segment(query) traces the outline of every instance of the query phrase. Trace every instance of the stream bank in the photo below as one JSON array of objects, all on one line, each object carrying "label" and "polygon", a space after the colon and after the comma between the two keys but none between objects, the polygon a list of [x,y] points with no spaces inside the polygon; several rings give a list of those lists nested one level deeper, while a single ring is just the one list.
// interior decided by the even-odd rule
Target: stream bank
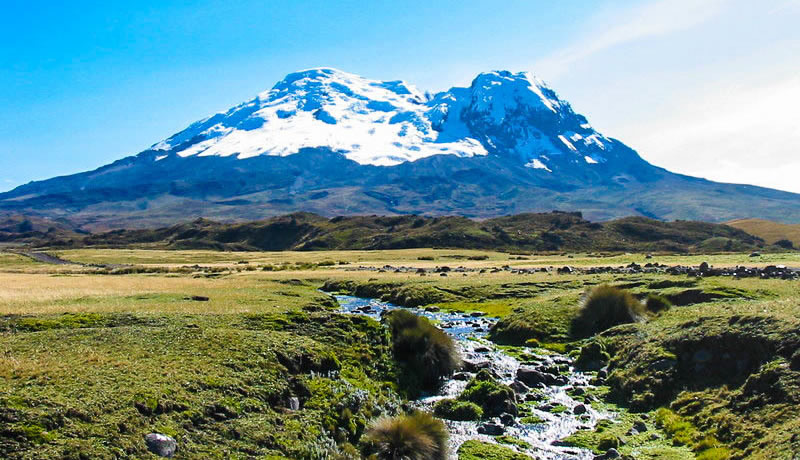
[{"label": "stream bank", "polygon": [[[524,361],[486,339],[488,332],[497,319],[473,313],[441,311],[434,307],[405,309],[430,320],[456,340],[464,362],[464,369],[445,382],[436,394],[425,395],[414,402],[418,407],[431,412],[435,403],[443,399],[457,398],[475,375],[481,370],[487,370],[503,384],[511,386],[516,394],[517,405],[527,409],[518,415],[504,414],[479,421],[446,421],[450,434],[451,457],[455,458],[459,447],[466,441],[473,440],[496,443],[499,435],[513,442],[504,445],[539,459],[556,460],[585,460],[594,458],[594,454],[588,450],[566,445],[560,441],[580,430],[592,430],[599,420],[614,418],[614,413],[598,410],[573,398],[570,394],[583,393],[592,388],[589,382],[589,376],[575,370],[569,357],[557,354],[526,351]],[[343,313],[364,315],[379,320],[384,312],[403,308],[380,300],[343,295],[335,295]]]}]

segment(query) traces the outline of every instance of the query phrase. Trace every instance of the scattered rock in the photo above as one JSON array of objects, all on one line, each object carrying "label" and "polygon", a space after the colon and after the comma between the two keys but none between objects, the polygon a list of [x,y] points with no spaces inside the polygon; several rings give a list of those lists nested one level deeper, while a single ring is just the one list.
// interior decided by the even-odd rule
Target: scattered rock
[{"label": "scattered rock", "polygon": [[145,436],[145,442],[149,451],[159,456],[169,458],[173,457],[177,449],[177,442],[173,437],[158,433],[151,433]]},{"label": "scattered rock", "polygon": [[497,436],[501,435],[505,432],[505,428],[501,425],[496,423],[490,422],[486,422],[478,427],[478,433],[487,435],[492,436]]},{"label": "scattered rock", "polygon": [[642,433],[647,431],[648,430],[647,426],[644,421],[638,420],[634,422],[633,427],[637,432]]}]

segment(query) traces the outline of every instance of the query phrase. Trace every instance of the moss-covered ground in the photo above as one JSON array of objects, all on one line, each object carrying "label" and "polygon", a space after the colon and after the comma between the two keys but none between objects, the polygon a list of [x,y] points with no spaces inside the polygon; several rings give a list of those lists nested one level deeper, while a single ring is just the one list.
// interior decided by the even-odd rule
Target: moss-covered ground
[{"label": "moss-covered ground", "polygon": [[[122,272],[78,265],[46,265],[15,254],[0,253],[0,458],[140,458],[147,455],[141,437],[155,430],[178,438],[178,458],[314,458],[352,455],[367,424],[381,413],[393,413],[402,404],[386,330],[374,321],[335,314],[336,305],[321,287],[413,305],[483,313],[501,318],[489,337],[522,355],[533,346],[579,355],[581,347],[598,340],[609,355],[609,376],[587,402],[612,407],[621,414],[609,425],[578,432],[565,441],[600,452],[620,440],[618,451],[636,458],[793,458],[800,455],[800,286],[796,281],[635,274],[561,275],[554,273],[517,274],[499,267],[523,267],[617,265],[650,261],[671,264],[751,265],[777,263],[800,267],[798,253],[766,254],[755,260],[747,254],[700,256],[588,255],[557,256],[460,250],[433,250],[242,253],[199,251],[71,250],[57,253],[65,259],[92,264],[131,264],[133,269]],[[587,340],[574,336],[571,326],[588,288],[602,284],[623,287],[639,298],[658,293],[676,305],[641,322],[615,327]],[[461,448],[461,458],[516,458],[513,451],[472,441]],[[420,275],[391,269],[400,265],[423,268],[464,266],[475,271]],[[629,431],[635,422],[645,422],[648,431],[634,434]]]}]

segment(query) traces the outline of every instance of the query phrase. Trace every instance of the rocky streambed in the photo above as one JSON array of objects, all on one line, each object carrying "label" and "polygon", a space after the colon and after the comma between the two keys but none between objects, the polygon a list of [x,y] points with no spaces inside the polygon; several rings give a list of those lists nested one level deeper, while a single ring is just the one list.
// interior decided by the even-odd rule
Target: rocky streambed
[{"label": "rocky streambed", "polygon": [[[525,352],[523,356],[503,349],[486,339],[487,332],[497,320],[474,313],[447,312],[431,307],[407,309],[419,315],[427,317],[455,339],[460,349],[464,362],[463,370],[444,383],[438,393],[424,396],[414,403],[422,409],[431,410],[436,402],[442,399],[458,397],[473,377],[482,370],[488,371],[500,382],[511,387],[515,394],[515,401],[508,411],[480,421],[446,421],[450,432],[451,458],[456,458],[456,451],[463,442],[473,439],[489,442],[497,442],[496,436],[504,436],[504,440],[513,439],[512,443],[503,445],[532,455],[539,459],[561,460],[594,458],[593,452],[565,445],[560,441],[579,430],[592,429],[599,420],[613,418],[615,414],[594,409],[590,405],[574,399],[573,395],[584,394],[592,388],[589,376],[575,370],[571,359],[563,355]],[[365,315],[377,319],[386,311],[403,307],[373,299],[341,295],[335,295],[344,313]]]}]

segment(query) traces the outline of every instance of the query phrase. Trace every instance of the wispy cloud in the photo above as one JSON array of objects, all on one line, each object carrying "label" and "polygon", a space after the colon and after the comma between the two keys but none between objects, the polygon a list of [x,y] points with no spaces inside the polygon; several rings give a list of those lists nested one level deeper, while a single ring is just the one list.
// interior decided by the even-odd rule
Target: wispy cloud
[{"label": "wispy cloud", "polygon": [[568,70],[572,64],[615,46],[671,33],[701,24],[716,15],[728,0],[709,0],[705,1],[689,0],[657,0],[649,3],[624,10],[608,11],[593,17],[586,33],[575,42],[537,61],[533,67],[537,73],[548,78],[554,78]]},{"label": "wispy cloud", "polygon": [[660,165],[683,171],[690,165],[693,173],[715,180],[742,183],[753,183],[769,187],[800,192],[794,171],[800,171],[800,160],[797,156],[797,147],[800,143],[800,82],[800,75],[775,79],[756,85],[728,85],[711,92],[705,89],[684,95],[657,119],[639,123],[633,122],[628,126],[626,140],[636,147],[646,147],[649,156],[659,159]]}]

